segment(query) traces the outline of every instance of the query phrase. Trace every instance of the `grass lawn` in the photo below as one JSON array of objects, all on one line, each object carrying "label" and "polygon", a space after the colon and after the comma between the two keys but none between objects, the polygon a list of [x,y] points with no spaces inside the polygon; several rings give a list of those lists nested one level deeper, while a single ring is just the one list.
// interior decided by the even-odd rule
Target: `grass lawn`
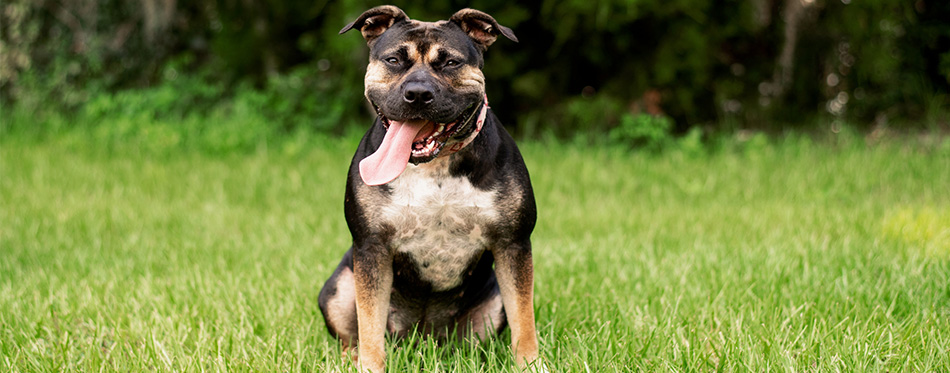
[{"label": "grass lawn", "polygon": [[[771,141],[753,141],[704,154],[675,151],[654,155],[572,145],[522,144],[539,204],[539,223],[534,234],[537,321],[544,357],[553,372],[599,372],[636,370],[815,371],[950,371],[950,139],[927,143],[906,138],[869,146],[859,137],[819,142],[793,137]],[[294,146],[214,156],[192,151],[142,154],[132,150],[104,150],[96,144],[62,140],[28,141],[13,137],[0,142],[0,371],[221,371],[324,371],[335,366],[347,370],[336,343],[326,331],[316,301],[318,291],[350,243],[342,212],[343,177],[357,140],[335,141],[315,139]],[[390,371],[512,371],[507,334],[485,344],[393,343],[389,355]]]}]

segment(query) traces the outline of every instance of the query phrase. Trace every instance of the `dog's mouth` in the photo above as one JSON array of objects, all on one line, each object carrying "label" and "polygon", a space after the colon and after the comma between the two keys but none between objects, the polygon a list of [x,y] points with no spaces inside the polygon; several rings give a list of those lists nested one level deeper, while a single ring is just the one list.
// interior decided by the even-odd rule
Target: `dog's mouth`
[{"label": "dog's mouth", "polygon": [[[410,157],[409,162],[416,164],[428,162],[437,157],[441,150],[449,139],[456,133],[458,120],[448,123],[438,123],[422,119],[413,119],[406,121],[395,121],[382,117],[382,121],[387,131],[394,123],[398,126],[419,126],[419,131],[413,139],[410,148]],[[420,127],[418,123],[422,123]]]},{"label": "dog's mouth", "polygon": [[429,162],[438,156],[449,140],[453,139],[457,140],[467,137],[471,132],[473,119],[479,107],[473,103],[451,122],[443,123],[421,118],[398,121],[389,119],[378,107],[374,105],[377,113],[388,132],[394,123],[398,126],[404,126],[419,127],[418,131],[410,146],[410,155],[409,162],[416,164]]},{"label": "dog's mouth", "polygon": [[364,182],[369,185],[379,185],[387,183],[398,177],[409,163],[418,164],[428,162],[438,157],[442,150],[449,141],[463,139],[470,135],[474,129],[472,119],[478,111],[480,105],[474,104],[467,108],[455,119],[446,123],[440,123],[428,119],[418,118],[403,120],[396,120],[388,118],[377,106],[377,112],[386,130],[386,135],[379,147],[375,152],[360,162],[360,172]]}]

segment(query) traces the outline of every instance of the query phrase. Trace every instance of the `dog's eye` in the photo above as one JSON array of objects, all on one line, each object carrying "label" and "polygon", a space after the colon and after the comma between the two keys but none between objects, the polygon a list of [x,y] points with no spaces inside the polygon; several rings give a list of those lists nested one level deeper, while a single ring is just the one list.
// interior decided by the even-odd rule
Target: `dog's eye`
[{"label": "dog's eye", "polygon": [[390,64],[395,65],[399,64],[399,59],[395,57],[388,57],[390,58],[386,58],[385,61]]},{"label": "dog's eye", "polygon": [[446,67],[452,67],[457,66],[461,63],[459,61],[455,60],[448,60],[445,64]]}]

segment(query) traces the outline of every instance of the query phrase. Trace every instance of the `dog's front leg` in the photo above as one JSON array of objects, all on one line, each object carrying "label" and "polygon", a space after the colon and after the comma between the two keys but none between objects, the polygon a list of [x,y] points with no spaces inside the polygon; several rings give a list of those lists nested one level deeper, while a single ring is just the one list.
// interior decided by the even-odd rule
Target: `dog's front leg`
[{"label": "dog's front leg", "polygon": [[522,368],[538,359],[539,351],[533,306],[533,268],[530,242],[526,241],[524,243],[504,245],[492,251],[495,258],[495,270],[508,323],[511,329],[511,346],[517,365]]},{"label": "dog's front leg", "polygon": [[392,257],[387,248],[381,245],[365,245],[354,252],[354,272],[358,326],[358,351],[360,371],[379,373],[384,371],[385,351],[385,334],[390,304],[390,295],[392,284]]}]

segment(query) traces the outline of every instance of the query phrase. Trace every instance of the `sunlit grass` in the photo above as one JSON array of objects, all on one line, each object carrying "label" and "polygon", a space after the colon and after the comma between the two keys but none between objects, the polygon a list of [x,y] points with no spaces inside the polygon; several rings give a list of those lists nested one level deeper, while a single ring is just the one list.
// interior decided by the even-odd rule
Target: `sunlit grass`
[{"label": "sunlit grass", "polygon": [[922,248],[926,253],[939,257],[950,257],[950,209],[936,209],[930,206],[917,207],[919,208],[906,207],[895,209],[886,215],[882,223],[884,236],[894,239],[904,241],[914,246]]},{"label": "sunlit grass", "polygon": [[[859,138],[818,144],[805,138],[791,137],[770,142],[726,147],[706,154],[675,151],[654,155],[583,146],[530,143],[522,144],[539,204],[539,223],[534,235],[537,319],[544,356],[552,371],[679,370],[946,371],[950,367],[950,252],[946,245],[950,207],[950,145],[927,146],[901,139],[866,147]],[[0,143],[0,371],[192,370],[323,371],[329,368],[351,369],[326,331],[315,296],[350,242],[342,211],[343,180],[357,138],[292,140],[251,152],[210,156],[194,151],[151,153],[119,148],[105,150],[81,136],[19,141],[15,136]],[[505,334],[488,343],[437,345],[424,340],[391,345],[389,360],[392,371],[510,371],[512,363]]]}]

